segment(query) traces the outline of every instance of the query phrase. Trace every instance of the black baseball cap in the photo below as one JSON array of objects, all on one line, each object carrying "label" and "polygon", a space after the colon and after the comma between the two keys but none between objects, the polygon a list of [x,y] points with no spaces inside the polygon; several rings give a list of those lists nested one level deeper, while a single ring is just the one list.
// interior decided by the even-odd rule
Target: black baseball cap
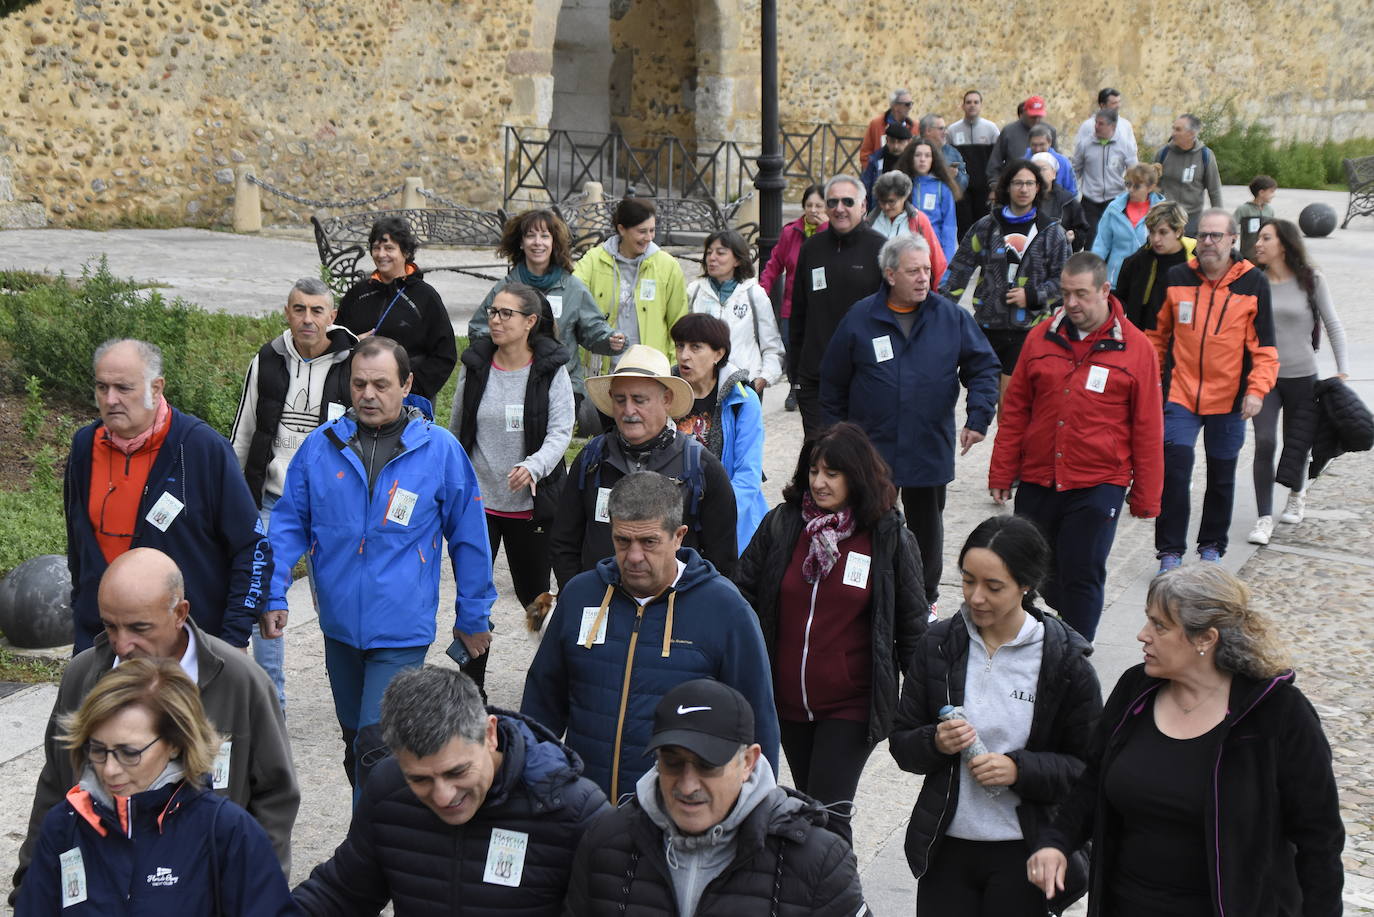
[{"label": "black baseball cap", "polygon": [[897,122],[893,122],[888,124],[885,131],[885,135],[894,139],[903,140],[911,140],[913,135],[911,129],[904,124]]},{"label": "black baseball cap", "polygon": [[754,714],[747,700],[734,688],[712,679],[695,679],[678,685],[665,694],[655,709],[653,735],[646,751],[651,752],[663,746],[679,746],[693,753],[709,766],[718,767],[728,763],[742,746],[754,743]]}]

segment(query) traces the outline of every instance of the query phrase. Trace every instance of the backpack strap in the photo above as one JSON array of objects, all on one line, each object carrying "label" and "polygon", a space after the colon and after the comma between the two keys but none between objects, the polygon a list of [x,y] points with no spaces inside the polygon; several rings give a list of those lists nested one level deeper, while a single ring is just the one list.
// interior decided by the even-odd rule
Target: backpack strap
[{"label": "backpack strap", "polygon": [[688,511],[693,519],[694,530],[701,531],[700,513],[701,500],[704,494],[704,475],[701,459],[701,453],[704,448],[695,437],[688,437],[683,450],[683,479],[685,484],[691,488],[691,494],[688,505]]},{"label": "backpack strap", "polygon": [[599,434],[588,441],[583,450],[583,459],[577,487],[579,491],[585,492],[588,475],[594,475],[593,484],[599,488],[601,479],[600,468],[605,452],[605,434]]}]

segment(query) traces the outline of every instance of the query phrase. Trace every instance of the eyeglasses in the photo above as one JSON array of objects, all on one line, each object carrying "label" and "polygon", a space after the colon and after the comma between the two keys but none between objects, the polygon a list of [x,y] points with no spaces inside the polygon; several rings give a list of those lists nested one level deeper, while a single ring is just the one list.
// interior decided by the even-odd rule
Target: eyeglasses
[{"label": "eyeglasses", "polygon": [[1009,183],[1011,188],[1018,188],[1022,189],[1035,188],[1038,186],[1038,182],[1031,180],[1014,180]]},{"label": "eyeglasses", "polygon": [[837,198],[827,198],[826,202],[826,207],[830,209],[834,209],[842,205],[847,208],[853,207],[856,203],[856,199],[852,197],[841,197]]},{"label": "eyeglasses", "polygon": [[883,206],[891,206],[904,203],[905,199],[898,197],[886,197],[880,200],[880,204]]},{"label": "eyeglasses", "polygon": [[86,743],[86,757],[89,762],[96,765],[104,764],[112,753],[119,765],[126,767],[134,767],[140,763],[142,755],[163,737],[159,736],[141,748],[134,749],[128,746],[122,746],[107,747],[92,740]]},{"label": "eyeglasses", "polygon": [[509,321],[518,315],[525,316],[532,314],[523,311],[504,308],[491,307],[487,311],[490,320],[495,320],[499,318],[502,322]]},{"label": "eyeglasses", "polygon": [[1231,234],[1227,232],[1198,232],[1196,237],[1199,242],[1220,242],[1227,236]]},{"label": "eyeglasses", "polygon": [[707,779],[719,777],[724,773],[726,765],[716,766],[710,766],[695,756],[684,756],[659,752],[657,756],[657,765],[660,773],[673,777],[680,777],[685,771],[689,763],[700,778]]}]

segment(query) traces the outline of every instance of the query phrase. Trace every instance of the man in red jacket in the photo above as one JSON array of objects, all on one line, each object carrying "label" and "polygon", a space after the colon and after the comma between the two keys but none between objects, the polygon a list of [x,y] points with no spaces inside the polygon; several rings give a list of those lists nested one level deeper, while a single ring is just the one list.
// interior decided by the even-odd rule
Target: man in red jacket
[{"label": "man in red jacket", "polygon": [[1128,486],[1130,512],[1140,519],[1159,515],[1163,477],[1163,419],[1158,359],[1150,340],[1123,316],[1121,304],[1110,294],[1105,261],[1089,251],[1070,256],[1060,277],[1064,305],[1030,332],[1006,394],[989,472],[989,487],[996,502],[1005,504],[1018,482],[1014,511],[1038,523],[1055,552],[1055,569],[1044,589],[1046,601],[1091,642],[1102,610],[1107,558]]}]

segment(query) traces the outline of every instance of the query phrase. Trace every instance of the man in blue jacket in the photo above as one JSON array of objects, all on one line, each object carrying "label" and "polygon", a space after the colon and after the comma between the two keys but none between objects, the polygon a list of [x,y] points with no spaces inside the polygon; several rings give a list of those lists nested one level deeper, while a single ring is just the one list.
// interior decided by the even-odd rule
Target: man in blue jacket
[{"label": "man in blue jacket", "polygon": [[646,757],[656,703],[674,686],[694,678],[711,677],[736,689],[747,698],[758,717],[757,740],[776,771],[779,763],[780,734],[773,697],[771,668],[757,618],[738,590],[695,550],[683,547],[682,498],[676,484],[658,473],[645,471],[626,475],[610,491],[608,506],[615,556],[572,578],[563,588],[527,677],[521,710],[558,734],[586,760],[587,774],[614,800],[631,791],[652,762]]},{"label": "man in blue jacket", "polygon": [[102,628],[96,597],[102,575],[114,559],[134,547],[153,547],[166,553],[183,573],[193,619],[202,630],[244,649],[265,608],[265,593],[273,571],[272,555],[259,520],[256,506],[228,441],[202,420],[171,407],[164,396],[163,357],[159,348],[142,340],[124,339],[102,343],[93,357],[94,390],[100,419],[75,433],[64,480],[68,567],[71,575],[75,655],[90,647]]},{"label": "man in blue jacket", "polygon": [[484,708],[478,688],[467,675],[449,668],[427,666],[399,674],[388,686],[381,702],[381,727],[391,757],[379,764],[369,778],[343,844],[292,893],[296,901],[310,917],[346,917],[378,914],[389,900],[401,915],[512,915],[554,917],[561,913],[573,866],[573,853],[587,827],[609,809],[604,795],[582,772],[581,758],[533,720],[495,708]]},{"label": "man in blue jacket", "polygon": [[986,337],[970,315],[952,301],[931,291],[930,254],[924,238],[902,236],[887,242],[878,255],[885,281],[878,292],[856,303],[841,321],[826,350],[820,368],[820,402],[826,425],[848,420],[862,427],[891,469],[900,492],[907,523],[920,546],[927,599],[934,613],[942,568],[944,488],[954,477],[955,410],[960,383],[968,390],[966,422],[958,437],[963,454],[983,439],[996,410],[1001,366]]},{"label": "man in blue jacket", "polygon": [[273,551],[283,560],[273,581],[262,636],[278,637],[286,624],[291,565],[308,550],[314,565],[327,672],[345,744],[344,768],[356,792],[365,777],[370,753],[383,748],[378,722],[380,697],[388,682],[399,670],[420,666],[435,637],[435,613],[438,606],[441,550],[446,540],[457,587],[455,636],[473,658],[486,652],[491,642],[489,615],[495,597],[488,539],[480,492],[472,464],[453,435],[402,404],[413,380],[406,350],[390,338],[372,336],[356,347],[349,378],[353,408],[309,434],[290,462],[282,495],[274,508],[269,529]]}]

